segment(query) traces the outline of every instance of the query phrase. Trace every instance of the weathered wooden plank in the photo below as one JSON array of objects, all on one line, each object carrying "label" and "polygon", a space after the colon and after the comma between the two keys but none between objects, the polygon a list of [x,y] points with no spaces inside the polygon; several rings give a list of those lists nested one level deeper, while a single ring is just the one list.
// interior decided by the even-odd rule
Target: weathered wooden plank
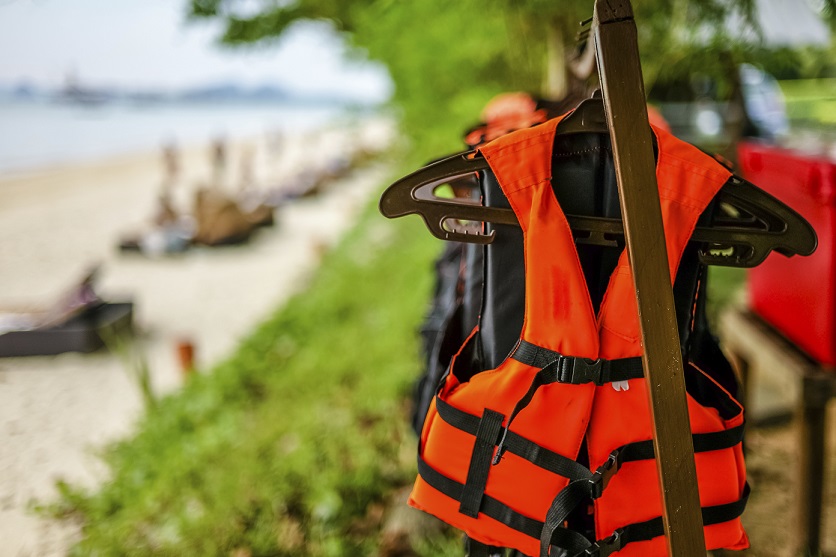
[{"label": "weathered wooden plank", "polygon": [[788,389],[800,390],[800,396],[795,397],[795,425],[799,458],[793,470],[796,516],[795,555],[821,555],[824,498],[829,480],[825,469],[827,432],[826,413],[828,401],[836,396],[836,374],[814,362],[795,345],[782,336],[751,312],[732,309],[722,314],[721,325],[723,345],[737,365],[748,371],[744,389],[750,396],[769,375],[776,375],[789,381]]},{"label": "weathered wooden plank", "polygon": [[629,259],[633,270],[644,351],[643,361],[654,427],[654,445],[664,508],[663,516],[669,554],[676,557],[704,557],[706,553],[684,381],[683,367],[664,233],[637,41],[637,33],[629,0],[596,0],[593,26],[595,35],[597,61],[612,143]]}]

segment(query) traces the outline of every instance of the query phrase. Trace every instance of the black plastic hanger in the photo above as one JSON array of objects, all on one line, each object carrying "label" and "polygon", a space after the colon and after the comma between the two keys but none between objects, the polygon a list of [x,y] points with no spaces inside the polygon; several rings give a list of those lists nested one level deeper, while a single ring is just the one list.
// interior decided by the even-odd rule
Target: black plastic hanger
[{"label": "black plastic hanger", "polygon": [[558,125],[556,132],[559,135],[566,135],[574,133],[594,133],[609,134],[604,107],[600,90],[595,90],[590,98],[584,100],[577,105]]},{"label": "black plastic hanger", "polygon": [[[736,267],[752,267],[761,263],[772,250],[787,256],[811,254],[816,248],[817,240],[814,230],[800,215],[780,201],[741,178],[733,175],[719,192],[717,198],[720,208],[711,227],[697,227],[690,240],[700,244],[700,260],[706,264]],[[471,179],[475,173],[491,170],[486,160],[472,151],[456,154],[424,167],[390,185],[380,199],[379,208],[384,217],[395,218],[410,214],[420,214],[431,234],[443,240],[483,244],[492,243],[495,233],[484,234],[473,223],[490,222],[496,224],[519,225],[515,215],[511,209],[481,206],[472,199],[440,197],[434,194],[438,187],[456,180]],[[578,243],[614,246],[623,245],[623,223],[618,219],[573,215],[565,215]],[[558,125],[556,133],[608,133],[602,102],[596,98],[585,100]]]}]

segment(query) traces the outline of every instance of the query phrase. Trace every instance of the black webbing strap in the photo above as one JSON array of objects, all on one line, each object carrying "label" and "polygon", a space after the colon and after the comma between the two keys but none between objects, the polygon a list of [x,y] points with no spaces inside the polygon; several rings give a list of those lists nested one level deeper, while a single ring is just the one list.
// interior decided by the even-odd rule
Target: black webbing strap
[{"label": "black webbing strap", "polygon": [[[556,496],[551,505],[540,534],[541,550],[551,545],[559,546],[572,554],[593,544],[580,548],[574,532],[564,533],[563,523],[571,512],[584,501],[600,497],[610,480],[625,462],[651,459],[655,458],[653,446],[650,440],[626,444],[612,452],[607,461],[594,472],[575,461],[547,449],[507,429],[504,438],[505,449],[541,468],[570,479],[570,483]],[[479,431],[490,431],[495,437],[499,432],[493,418],[490,430],[483,427],[489,412],[500,416],[498,420],[501,425],[501,415],[486,409],[483,419],[456,408],[437,397],[436,408],[440,418],[451,426],[477,437],[467,479],[468,485],[478,486],[475,492],[479,497],[483,496],[487,478],[485,455],[490,455],[493,449],[489,436]],[[694,449],[696,453],[730,448],[741,443],[745,426],[741,425],[731,429],[712,433],[692,434]],[[466,506],[463,499],[460,511],[475,518],[480,506],[470,500]],[[655,524],[637,526],[632,530],[625,530],[631,536],[642,536],[644,530],[654,533]],[[618,532],[606,540],[609,547],[621,543],[622,532]],[[474,460],[478,460],[479,466],[474,467]],[[474,468],[479,469],[479,475],[475,475]]]},{"label": "black webbing strap", "polygon": [[[566,537],[558,528],[551,542],[551,548],[568,549],[568,553],[573,557],[607,557],[632,542],[647,541],[664,534],[662,517],[656,517],[644,522],[631,524],[617,530],[609,537],[579,550],[574,550],[565,545]],[[746,483],[741,497],[738,501],[721,505],[703,507],[701,511],[704,527],[733,520],[741,516],[746,506],[750,492],[750,486]],[[550,555],[542,551],[548,551],[550,547],[544,546],[541,538],[541,555]]]},{"label": "black webbing strap", "polygon": [[565,356],[559,353],[533,344],[521,339],[511,355],[512,358],[524,364],[538,368],[554,368],[554,382],[573,384],[593,383],[600,386],[610,382],[621,381],[643,377],[643,371],[641,357],[636,357],[612,360],[578,358]]},{"label": "black webbing strap", "polygon": [[497,412],[486,408],[477,428],[476,437],[471,456],[466,482],[461,496],[459,512],[468,516],[475,518],[478,514],[488,477],[495,443],[500,431],[504,416]]},{"label": "black webbing strap", "polygon": [[[600,385],[611,382],[643,377],[642,361],[639,357],[614,360],[596,360],[592,361],[582,358],[566,357],[558,353],[533,344],[521,339],[511,356],[523,364],[541,368],[534,377],[528,390],[516,404],[503,431],[492,464],[498,464],[507,448],[507,439],[511,422],[523,409],[529,405],[538,389],[542,386],[553,383],[585,384],[590,382]],[[728,448],[742,441],[743,425],[730,430],[706,434],[694,434],[693,439],[695,453]],[[654,458],[651,441],[630,444],[629,451],[622,455],[623,462]]]},{"label": "black webbing strap", "polygon": [[[568,539],[558,540],[558,531],[560,531],[559,536],[566,538],[563,525],[569,513],[581,503],[589,497],[589,482],[582,480],[577,480],[570,483],[558,493],[547,512],[543,528],[540,535],[540,557],[549,557],[549,549],[553,545],[574,553],[592,545],[583,535],[580,540]],[[572,546],[566,545],[568,541]]]},{"label": "black webbing strap", "polygon": [[504,557],[505,553],[505,548],[497,546],[488,545],[467,536],[465,536],[465,557]]},{"label": "black webbing strap", "polygon": [[[555,550],[568,550],[573,557],[590,556],[605,557],[623,548],[626,544],[636,541],[646,541],[664,534],[661,516],[647,521],[631,524],[619,529],[611,537],[592,543],[580,534],[562,527],[556,528],[553,533],[549,545],[553,546],[551,556],[558,554]],[[506,505],[488,495],[484,495],[479,512],[486,516],[530,537],[540,540],[545,523],[518,513]],[[450,498],[459,501],[464,488],[463,484],[451,479],[437,471],[418,456],[418,474],[429,486]],[[750,490],[746,483],[741,499],[731,503],[701,508],[704,526],[722,523],[738,518],[745,509]]]},{"label": "black webbing strap", "polygon": [[[611,453],[607,461],[586,479],[572,481],[563,489],[559,492],[552,502],[547,512],[545,521],[540,537],[541,546],[540,557],[549,557],[549,550],[551,545],[558,545],[569,552],[574,553],[592,544],[583,538],[589,545],[582,547],[577,547],[574,541],[572,546],[561,545],[556,536],[559,531],[566,529],[562,526],[571,512],[585,501],[601,497],[609,481],[619,471],[621,464],[620,454],[618,450]],[[565,534],[560,535],[565,538]]]},{"label": "black webbing strap", "polygon": [[[504,524],[510,528],[536,539],[539,538],[543,523],[519,513],[488,495],[483,495],[482,504],[479,512],[488,517]],[[429,486],[450,498],[459,501],[464,488],[462,484],[445,476],[430,466],[419,456],[418,461],[418,474]]]},{"label": "black webbing strap", "polygon": [[507,436],[509,432],[510,426],[515,417],[531,402],[537,390],[544,385],[556,382],[557,372],[557,366],[549,365],[537,372],[532,381],[527,392],[523,396],[516,404],[511,413],[507,423],[503,429],[493,461],[494,465],[498,464],[507,448],[505,444]]},{"label": "black webbing strap", "polygon": [[[526,460],[539,467],[572,480],[588,478],[592,472],[576,461],[545,448],[526,438],[509,430],[505,436],[504,447],[507,451]],[[730,429],[717,432],[692,434],[695,453],[727,449],[743,442],[744,424]],[[463,411],[436,397],[436,407],[440,418],[450,426],[475,436],[481,419],[477,416]],[[617,449],[619,461],[622,463],[656,458],[651,440],[628,443]]]},{"label": "black webbing strap", "polygon": [[534,377],[528,390],[516,404],[503,431],[493,462],[495,465],[499,463],[506,449],[505,440],[511,423],[518,414],[529,405],[538,389],[542,386],[555,383],[573,384],[577,385],[591,383],[603,385],[609,382],[626,380],[643,377],[642,359],[637,357],[614,360],[590,359],[574,357],[568,357],[520,339],[510,357],[524,364],[541,368]]},{"label": "black webbing strap", "polygon": [[586,537],[579,533],[564,527],[559,527],[553,534],[552,540],[552,545],[547,546],[547,552],[544,557],[566,557],[573,556],[594,545]]},{"label": "black webbing strap", "polygon": [[[598,542],[593,546],[598,546],[602,551],[581,553],[579,555],[593,555],[603,557],[621,549],[626,544],[639,541],[647,541],[664,534],[662,517],[657,517],[644,522],[631,524],[617,530],[614,536]],[[713,506],[703,507],[701,511],[704,526],[714,525],[733,520],[741,516],[746,506],[750,492],[750,487],[746,482],[741,498],[737,501],[731,503]]]},{"label": "black webbing strap", "polygon": [[[716,432],[692,434],[694,452],[698,453],[731,448],[742,442],[745,426],[742,424],[730,429]],[[626,462],[655,459],[655,455],[652,440],[629,443],[618,449],[621,461]]]},{"label": "black webbing strap", "polygon": [[[587,468],[574,460],[541,446],[528,439],[509,430],[506,436],[504,445],[508,451],[526,460],[539,467],[571,480],[588,478],[591,473]],[[475,436],[479,427],[480,417],[458,409],[442,400],[440,397],[436,397],[436,408],[440,418],[450,426]],[[498,435],[493,444],[499,444]]]}]

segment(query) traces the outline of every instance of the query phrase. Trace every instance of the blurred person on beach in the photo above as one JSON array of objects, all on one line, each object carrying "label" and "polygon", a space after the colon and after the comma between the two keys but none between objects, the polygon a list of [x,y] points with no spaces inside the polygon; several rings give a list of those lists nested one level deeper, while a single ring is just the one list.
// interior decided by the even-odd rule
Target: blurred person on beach
[{"label": "blurred person on beach", "polygon": [[180,153],[176,143],[172,141],[163,146],[162,152],[164,172],[164,189],[170,190],[177,181],[180,175]]},{"label": "blurred person on beach", "polygon": [[212,187],[221,187],[225,175],[227,159],[227,147],[225,139],[222,137],[218,137],[212,142],[211,149],[211,158],[213,173],[213,180]]},{"label": "blurred person on beach", "polygon": [[243,192],[254,188],[255,186],[254,172],[255,150],[252,145],[246,145],[242,147],[239,162],[239,189]]}]

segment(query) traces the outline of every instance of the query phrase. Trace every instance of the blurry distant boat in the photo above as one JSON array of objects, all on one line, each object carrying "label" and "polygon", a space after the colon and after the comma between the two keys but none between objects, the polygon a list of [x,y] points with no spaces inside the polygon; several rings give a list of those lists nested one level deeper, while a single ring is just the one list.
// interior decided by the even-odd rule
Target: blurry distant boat
[{"label": "blurry distant boat", "polygon": [[85,105],[100,105],[110,100],[108,96],[102,93],[92,90],[63,90],[57,99],[62,102]]},{"label": "blurry distant boat", "polygon": [[183,102],[234,102],[283,103],[292,100],[288,92],[279,86],[268,85],[252,88],[243,87],[233,82],[218,82],[207,85],[189,88],[178,95],[176,99]]},{"label": "blurry distant boat", "polygon": [[69,72],[66,77],[64,85],[58,93],[57,98],[60,102],[85,105],[97,105],[102,104],[113,99],[114,95],[106,90],[89,87],[82,85],[75,72]]},{"label": "blurry distant boat", "polygon": [[63,82],[57,89],[22,81],[16,84],[9,84],[0,80],[0,100],[12,100],[25,101],[47,99],[61,103],[94,106],[106,103],[127,103],[133,105],[169,104],[192,105],[245,105],[311,107],[356,105],[351,98],[337,95],[301,93],[293,91],[279,85],[268,83],[256,86],[245,86],[232,81],[219,81],[177,90],[154,88],[107,87],[93,86],[82,81],[75,72],[67,72]]}]

